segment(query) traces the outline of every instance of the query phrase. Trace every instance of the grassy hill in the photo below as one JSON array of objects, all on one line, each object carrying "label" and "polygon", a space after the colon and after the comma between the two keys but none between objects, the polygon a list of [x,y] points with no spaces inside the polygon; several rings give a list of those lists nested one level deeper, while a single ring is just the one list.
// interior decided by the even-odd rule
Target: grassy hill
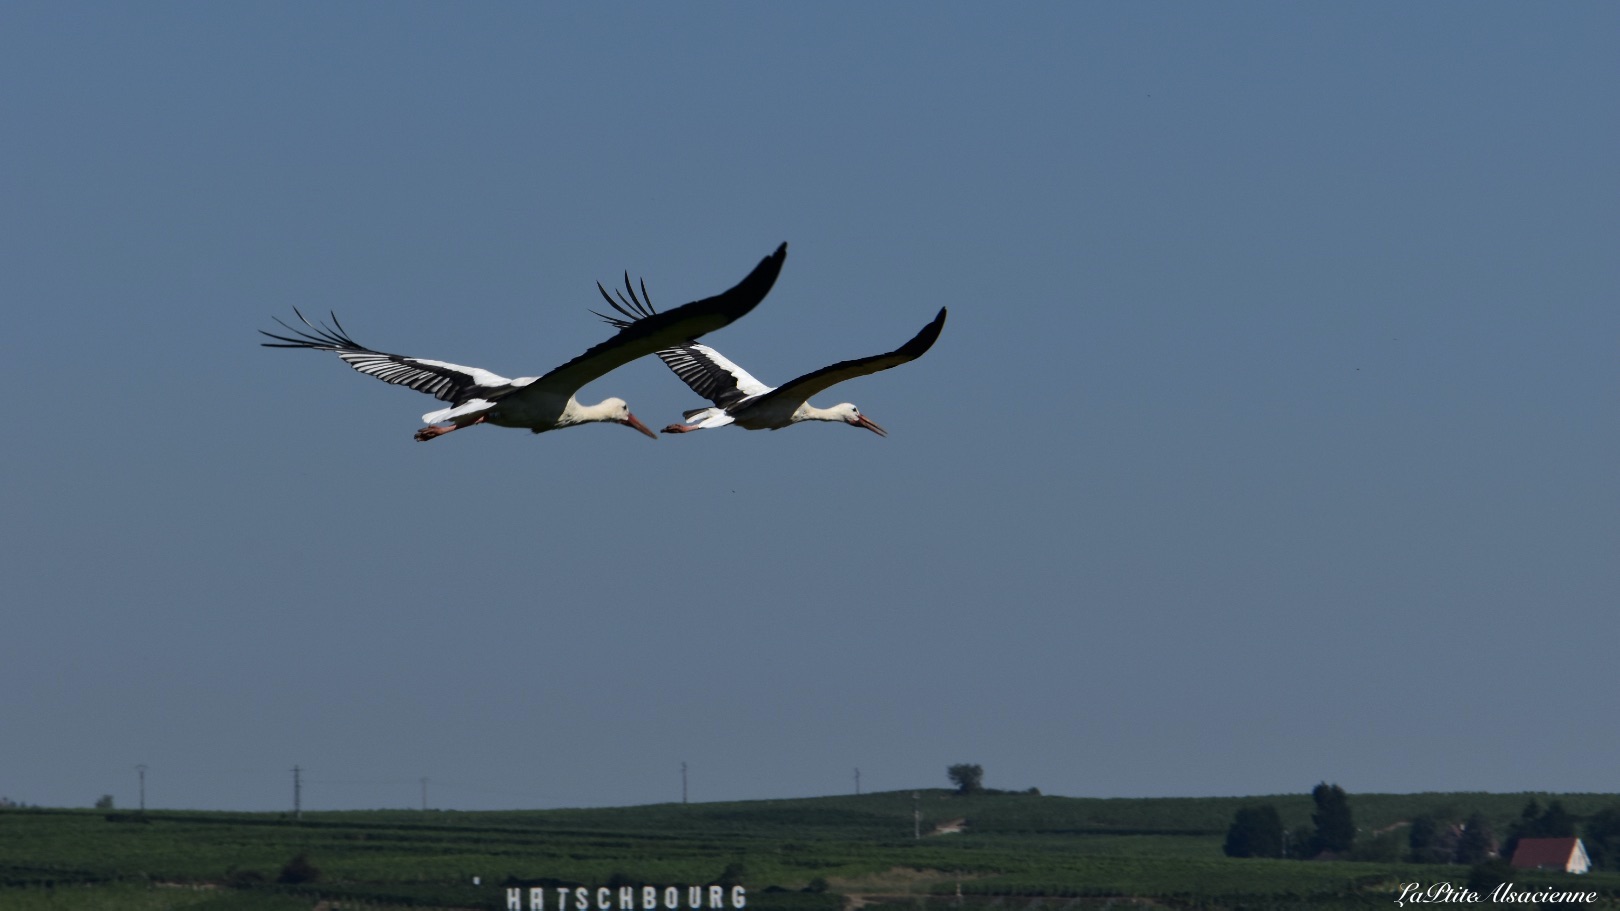
[{"label": "grassy hill", "polygon": [[[155,811],[144,814],[38,809],[0,809],[0,908],[143,911],[160,908],[308,911],[322,901],[349,907],[505,908],[507,884],[544,885],[553,903],[558,886],[685,885],[738,880],[755,911],[833,911],[843,905],[927,907],[1042,907],[1074,910],[1126,898],[1172,907],[1335,907],[1392,902],[1402,882],[1465,884],[1468,868],[1383,862],[1240,860],[1222,856],[1222,836],[1239,806],[1274,804],[1289,827],[1308,827],[1313,804],[1308,794],[1245,798],[1090,799],[1014,794],[961,797],[939,789],[825,798],[568,810],[477,812],[431,811],[305,812],[301,820],[282,814]],[[1533,795],[1455,794],[1351,795],[1351,808],[1363,834],[1398,827],[1384,839],[1397,844],[1400,823],[1424,812],[1452,820],[1480,811],[1503,833]],[[1620,803],[1620,795],[1540,794],[1542,805],[1557,799],[1578,818]],[[1620,907],[1620,873],[1580,877],[1580,886],[1603,893],[1599,907]],[[320,872],[314,882],[277,883],[284,867],[299,854]],[[966,833],[914,838],[914,811],[925,834],[945,820],[966,818]],[[1543,873],[1526,881],[1564,881]]]}]

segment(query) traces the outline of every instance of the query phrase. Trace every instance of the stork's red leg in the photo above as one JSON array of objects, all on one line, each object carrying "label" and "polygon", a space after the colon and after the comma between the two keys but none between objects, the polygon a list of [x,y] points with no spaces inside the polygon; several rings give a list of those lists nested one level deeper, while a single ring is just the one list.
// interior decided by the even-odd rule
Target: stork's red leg
[{"label": "stork's red leg", "polygon": [[480,415],[475,419],[466,423],[454,423],[447,425],[430,425],[418,430],[415,435],[415,439],[420,442],[425,442],[459,429],[484,422],[484,416]]},{"label": "stork's red leg", "polygon": [[664,428],[660,432],[667,433],[683,433],[693,431],[701,428],[694,425],[678,424],[672,424]]}]

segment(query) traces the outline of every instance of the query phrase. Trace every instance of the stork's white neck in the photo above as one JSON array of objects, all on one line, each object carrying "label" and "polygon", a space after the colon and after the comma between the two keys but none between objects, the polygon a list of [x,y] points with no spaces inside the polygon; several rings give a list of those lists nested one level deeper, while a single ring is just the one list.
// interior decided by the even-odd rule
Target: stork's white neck
[{"label": "stork's white neck", "polygon": [[622,422],[629,413],[626,401],[615,396],[595,405],[583,405],[571,396],[556,423],[559,427],[586,423],[611,421]]},{"label": "stork's white neck", "polygon": [[790,418],[791,422],[811,421],[848,422],[853,407],[847,403],[842,403],[829,408],[819,408],[806,402],[798,407]]}]

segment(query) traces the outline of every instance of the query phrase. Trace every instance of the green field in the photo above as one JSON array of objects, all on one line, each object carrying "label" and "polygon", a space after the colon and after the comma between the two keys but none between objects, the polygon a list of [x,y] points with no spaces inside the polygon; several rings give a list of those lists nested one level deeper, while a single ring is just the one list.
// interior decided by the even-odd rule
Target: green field
[{"label": "green field", "polygon": [[[0,909],[309,911],[314,908],[505,908],[507,885],[544,886],[550,911],[558,911],[557,887],[686,886],[735,881],[746,888],[747,908],[763,911],[831,911],[843,907],[928,909],[989,908],[1081,911],[1127,903],[1179,908],[1392,907],[1401,882],[1466,884],[1468,867],[1381,862],[1231,859],[1221,853],[1225,830],[1239,806],[1273,803],[1288,827],[1307,827],[1313,806],[1308,794],[1253,798],[1095,799],[1013,794],[961,797],[944,790],[841,797],[580,810],[473,812],[435,811],[307,812],[302,814],[154,811],[144,813],[38,809],[0,809]],[[1457,794],[1350,796],[1361,839],[1400,843],[1402,822],[1425,812],[1449,819],[1481,812],[1504,834],[1531,795]],[[1526,886],[1560,882],[1599,892],[1598,908],[1620,908],[1620,873],[1597,873],[1580,878],[1535,873],[1518,879]],[[1579,818],[1620,803],[1620,795],[1543,795]],[[319,872],[313,882],[277,883],[286,864],[300,854]],[[913,836],[915,810],[926,834],[937,822],[966,817],[964,834]]]}]

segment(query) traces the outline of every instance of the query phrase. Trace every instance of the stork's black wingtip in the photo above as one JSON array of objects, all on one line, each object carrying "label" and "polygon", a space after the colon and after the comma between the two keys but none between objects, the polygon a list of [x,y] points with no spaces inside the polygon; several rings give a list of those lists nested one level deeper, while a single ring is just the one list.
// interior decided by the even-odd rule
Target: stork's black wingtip
[{"label": "stork's black wingtip", "polygon": [[[752,272],[735,287],[732,291],[745,291],[753,300],[749,308],[763,299],[772,287],[784,265],[787,243],[783,242],[772,254],[762,259]],[[740,316],[747,311],[743,310],[736,315]]]}]

